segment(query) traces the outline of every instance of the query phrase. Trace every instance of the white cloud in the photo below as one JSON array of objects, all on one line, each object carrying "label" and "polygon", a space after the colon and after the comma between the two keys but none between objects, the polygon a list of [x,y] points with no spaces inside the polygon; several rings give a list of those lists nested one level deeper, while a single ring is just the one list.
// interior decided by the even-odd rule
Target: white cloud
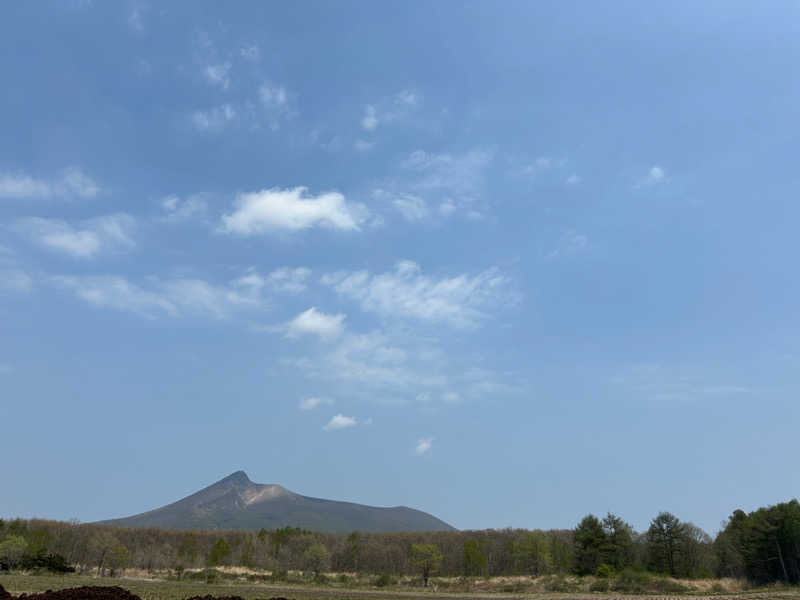
[{"label": "white cloud", "polygon": [[636,187],[651,187],[666,182],[667,178],[665,169],[655,164],[648,172],[647,176],[638,183]]},{"label": "white cloud", "polygon": [[198,110],[193,112],[190,116],[190,120],[192,124],[197,130],[205,132],[217,132],[221,131],[230,123],[236,119],[237,115],[237,110],[232,104],[224,104],[207,110]]},{"label": "white cloud", "polygon": [[36,179],[24,174],[13,174],[5,173],[0,175],[0,197],[5,198],[20,198],[49,197],[52,193],[50,183]]},{"label": "white cloud", "polygon": [[428,216],[429,212],[426,201],[421,197],[409,194],[394,194],[388,191],[381,189],[375,189],[372,194],[375,199],[382,200],[387,200],[403,215],[405,219],[412,222],[422,220]]},{"label": "white cloud", "polygon": [[353,427],[358,424],[357,420],[353,417],[348,417],[341,414],[337,414],[322,428],[326,431],[330,431]]},{"label": "white cloud", "polygon": [[450,200],[446,200],[439,205],[439,210],[440,214],[446,217],[452,215],[456,210],[456,206]]},{"label": "white cloud", "polygon": [[286,90],[283,86],[264,83],[259,89],[259,98],[261,105],[269,120],[269,126],[274,131],[279,130],[281,120],[290,118],[295,114],[290,105],[288,94]]},{"label": "white cloud", "polygon": [[360,123],[362,128],[367,131],[373,131],[381,124],[391,123],[402,119],[406,117],[421,104],[421,96],[417,93],[411,90],[402,90],[396,94],[382,99],[377,103],[373,103],[365,105],[363,114]]},{"label": "white cloud", "polygon": [[222,216],[221,230],[226,233],[245,235],[262,234],[279,230],[295,231],[317,227],[342,230],[358,230],[366,215],[366,207],[346,202],[344,196],[337,192],[326,192],[316,196],[307,197],[307,187],[297,187],[290,189],[280,189],[276,188],[241,194],[236,199],[234,212]]},{"label": "white cloud", "polygon": [[321,405],[331,405],[335,402],[330,398],[318,397],[310,397],[301,400],[298,405],[301,410],[311,410]]},{"label": "white cloud", "polygon": [[566,179],[565,183],[570,186],[573,186],[578,184],[581,182],[581,178],[576,174],[573,173]]},{"label": "white cloud", "polygon": [[291,268],[287,267],[282,267],[272,271],[265,278],[252,270],[245,275],[235,280],[233,284],[243,286],[249,286],[259,289],[266,287],[274,291],[289,293],[299,293],[303,291],[307,288],[307,281],[311,274],[311,270],[304,267]]},{"label": "white cloud", "polygon": [[18,293],[26,293],[32,291],[34,284],[34,280],[29,274],[22,270],[18,269],[0,269],[0,292],[4,291]]},{"label": "white cloud", "polygon": [[297,337],[302,335],[311,334],[319,336],[322,340],[328,340],[339,336],[342,332],[344,328],[344,321],[347,315],[341,314],[327,314],[316,310],[316,308],[312,307],[293,318],[286,326],[286,333],[287,337]]},{"label": "white cloud", "polygon": [[53,197],[70,198],[74,197],[89,198],[96,196],[101,191],[96,182],[77,167],[72,166],[64,169],[58,177],[47,180],[39,179],[23,173],[0,173],[0,198],[14,198],[18,199],[31,198],[49,198]]},{"label": "white cloud", "polygon": [[422,101],[418,93],[408,90],[403,90],[394,96],[394,100],[396,104],[404,105],[409,106],[416,106]]},{"label": "white cloud", "polygon": [[561,235],[554,249],[547,254],[547,258],[551,260],[559,258],[563,258],[576,255],[586,249],[589,243],[588,237],[580,233],[573,230],[568,230]]},{"label": "white cloud", "polygon": [[284,106],[287,104],[287,96],[285,88],[282,86],[274,86],[264,83],[259,89],[259,99],[266,107],[274,108]]},{"label": "white cloud", "polygon": [[110,308],[135,313],[152,319],[157,313],[165,313],[171,316],[178,316],[178,309],[170,300],[158,293],[144,290],[122,277],[115,276],[83,277],[57,276],[53,278],[54,283],[72,291],[81,299],[94,306],[102,308]]},{"label": "white cloud", "polygon": [[359,139],[353,144],[355,149],[360,152],[366,152],[370,150],[375,146],[375,142],[368,141]]},{"label": "white cloud", "polygon": [[122,248],[129,248],[135,245],[131,235],[135,225],[135,219],[129,215],[121,213],[87,220],[75,226],[61,220],[34,217],[17,220],[16,230],[26,235],[33,241],[48,248],[79,258],[92,258],[101,251]]},{"label": "white cloud", "polygon": [[144,33],[145,29],[144,19],[145,15],[145,7],[137,2],[131,10],[128,16],[128,23],[130,27],[135,33],[140,34]]},{"label": "white cloud", "polygon": [[239,311],[264,309],[268,303],[258,287],[242,285],[236,280],[226,285],[216,285],[201,279],[177,278],[162,280],[155,278],[148,279],[146,288],[120,276],[109,275],[105,276],[60,276],[52,278],[53,283],[74,293],[77,297],[98,308],[107,308],[134,313],[147,318],[201,316],[224,319]]},{"label": "white cloud", "polygon": [[442,394],[441,398],[443,402],[450,404],[454,404],[460,402],[461,396],[457,392],[449,391]]},{"label": "white cloud", "polygon": [[270,273],[267,278],[268,285],[274,290],[291,293],[298,293],[304,291],[307,286],[307,281],[311,274],[311,270],[305,267],[291,268],[285,267],[274,270]]},{"label": "white cloud", "polygon": [[258,61],[261,53],[260,48],[257,44],[253,43],[242,47],[240,50],[240,55],[244,58],[251,61]]},{"label": "white cloud", "polygon": [[411,261],[400,261],[392,272],[374,275],[366,271],[341,272],[324,275],[321,280],[323,284],[332,286],[339,294],[356,300],[364,310],[394,317],[408,317],[425,321],[440,322],[459,328],[468,328],[476,326],[488,316],[485,311],[515,301],[514,295],[507,291],[509,281],[495,269],[489,269],[472,276],[466,274],[453,277],[436,278],[423,275],[419,266]]},{"label": "white cloud", "polygon": [[227,61],[224,63],[206,66],[203,72],[205,78],[208,83],[212,85],[218,86],[224,90],[228,89],[230,82],[230,78],[229,74],[231,67],[231,63]]},{"label": "white cloud", "polygon": [[412,153],[400,163],[399,175],[388,180],[376,191],[390,198],[419,198],[426,202],[434,202],[439,208],[439,215],[450,216],[460,211],[467,215],[471,212],[480,214],[474,206],[482,204],[486,170],[492,161],[493,155],[490,151],[476,150],[458,155],[446,153],[429,153],[419,150]]},{"label": "white cloud", "polygon": [[361,123],[362,128],[368,131],[374,131],[377,127],[379,122],[377,118],[375,106],[371,105],[366,105],[364,111],[364,115],[362,116]]},{"label": "white cloud", "polygon": [[419,439],[414,449],[414,453],[418,455],[424,454],[431,450],[433,443],[434,438],[431,437],[427,438],[423,438]]},{"label": "white cloud", "polygon": [[67,194],[85,198],[90,198],[96,196],[100,190],[99,185],[80,169],[76,167],[67,167],[62,173],[60,185]]},{"label": "white cloud", "polygon": [[172,222],[183,221],[203,215],[207,212],[208,204],[206,200],[200,195],[195,195],[182,199],[176,195],[170,195],[165,197],[161,201],[161,207],[165,214],[164,219]]},{"label": "white cloud", "polygon": [[524,176],[535,177],[547,171],[564,168],[567,164],[567,159],[558,157],[546,156],[540,156],[533,160],[523,164],[516,169],[517,173]]}]

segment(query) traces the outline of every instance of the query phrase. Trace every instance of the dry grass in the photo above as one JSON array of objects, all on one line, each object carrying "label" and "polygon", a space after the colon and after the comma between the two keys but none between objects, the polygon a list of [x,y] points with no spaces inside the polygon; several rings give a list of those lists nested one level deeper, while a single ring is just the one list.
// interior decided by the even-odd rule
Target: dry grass
[{"label": "dry grass", "polygon": [[374,586],[375,576],[356,577],[350,573],[345,583],[332,577],[328,585],[280,583],[256,583],[247,580],[247,576],[269,574],[262,571],[232,567],[219,570],[227,575],[222,583],[208,584],[198,581],[165,580],[166,573],[159,574],[128,570],[124,577],[110,578],[82,575],[30,575],[22,574],[0,575],[0,584],[15,595],[86,585],[119,585],[138,595],[144,600],[181,600],[194,595],[237,595],[249,600],[260,600],[276,596],[282,596],[298,600],[339,600],[410,599],[421,598],[451,600],[515,600],[519,599],[566,600],[609,600],[613,598],[659,600],[689,595],[708,596],[720,600],[746,600],[771,598],[800,599],[800,589],[778,588],[762,588],[748,591],[742,583],[735,580],[685,580],[677,581],[685,588],[683,593],[667,592],[652,594],[623,594],[619,592],[590,592],[594,578],[546,576],[536,578],[524,577],[500,577],[488,579],[470,578],[432,578],[432,587],[422,590],[418,579],[410,577],[398,578],[393,586],[378,589]]}]

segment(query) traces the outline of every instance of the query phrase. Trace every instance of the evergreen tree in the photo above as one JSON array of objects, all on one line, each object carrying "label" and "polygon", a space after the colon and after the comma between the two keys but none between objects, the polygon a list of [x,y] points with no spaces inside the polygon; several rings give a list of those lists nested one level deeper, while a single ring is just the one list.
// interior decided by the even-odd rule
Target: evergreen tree
[{"label": "evergreen tree", "polygon": [[678,518],[668,512],[662,512],[652,521],[647,533],[648,557],[648,565],[651,570],[661,573],[667,573],[674,577],[678,575],[678,560],[682,543],[684,538],[684,529]]},{"label": "evergreen tree", "polygon": [[593,574],[603,561],[603,552],[606,545],[606,534],[600,521],[592,514],[585,516],[574,531],[573,538],[574,542],[575,570],[578,575],[584,575]]}]

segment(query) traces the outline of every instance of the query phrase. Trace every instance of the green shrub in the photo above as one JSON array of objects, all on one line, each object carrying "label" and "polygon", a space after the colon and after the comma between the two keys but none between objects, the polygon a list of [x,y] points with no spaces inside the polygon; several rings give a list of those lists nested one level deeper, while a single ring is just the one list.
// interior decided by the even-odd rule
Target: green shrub
[{"label": "green shrub", "polygon": [[723,593],[727,591],[725,587],[720,583],[719,582],[715,582],[711,587],[711,592],[714,593]]},{"label": "green shrub", "polygon": [[393,578],[389,574],[383,573],[378,576],[375,581],[375,585],[378,587],[386,587],[394,584],[395,582]]},{"label": "green shrub", "polygon": [[609,590],[610,586],[608,579],[598,579],[591,584],[589,589],[593,592],[606,592]]},{"label": "green shrub", "polygon": [[214,569],[207,569],[204,573],[205,577],[205,582],[208,584],[212,584],[216,582],[218,577],[218,572]]},{"label": "green shrub", "polygon": [[328,577],[323,573],[315,573],[313,576],[313,582],[316,584],[327,584],[328,582]]},{"label": "green shrub", "polygon": [[637,571],[630,569],[625,569],[615,577],[612,590],[631,593],[642,593],[646,591],[652,580],[652,578],[647,572]]},{"label": "green shrub", "polygon": [[570,584],[570,582],[562,574],[550,576],[544,583],[545,591],[558,592],[565,592],[574,591],[575,586]]},{"label": "green shrub", "polygon": [[599,578],[606,579],[614,576],[614,572],[613,568],[610,565],[603,563],[598,566],[595,572],[595,576]]},{"label": "green shrub", "polygon": [[657,577],[651,586],[654,592],[674,593],[680,593],[688,591],[690,589],[678,582],[666,577]]},{"label": "green shrub", "polygon": [[272,581],[279,582],[283,582],[288,580],[288,571],[277,566],[271,571],[271,577]]},{"label": "green shrub", "polygon": [[341,573],[337,576],[336,580],[340,583],[344,583],[345,584],[349,582],[350,581],[350,577],[345,573]]}]

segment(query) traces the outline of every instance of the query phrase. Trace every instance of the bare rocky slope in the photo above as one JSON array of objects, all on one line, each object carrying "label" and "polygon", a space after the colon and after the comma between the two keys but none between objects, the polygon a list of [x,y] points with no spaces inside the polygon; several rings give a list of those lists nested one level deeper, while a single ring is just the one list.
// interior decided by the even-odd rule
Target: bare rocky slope
[{"label": "bare rocky slope", "polygon": [[406,507],[377,507],[309,497],[294,493],[279,485],[253,483],[243,471],[238,471],[215,483],[174,503],[143,513],[124,518],[107,520],[100,523],[131,527],[152,527],[166,529],[238,529],[243,530],[274,529],[286,526],[297,527],[314,531],[339,532],[361,531],[366,532],[439,531],[454,530],[452,526],[427,513]]}]

